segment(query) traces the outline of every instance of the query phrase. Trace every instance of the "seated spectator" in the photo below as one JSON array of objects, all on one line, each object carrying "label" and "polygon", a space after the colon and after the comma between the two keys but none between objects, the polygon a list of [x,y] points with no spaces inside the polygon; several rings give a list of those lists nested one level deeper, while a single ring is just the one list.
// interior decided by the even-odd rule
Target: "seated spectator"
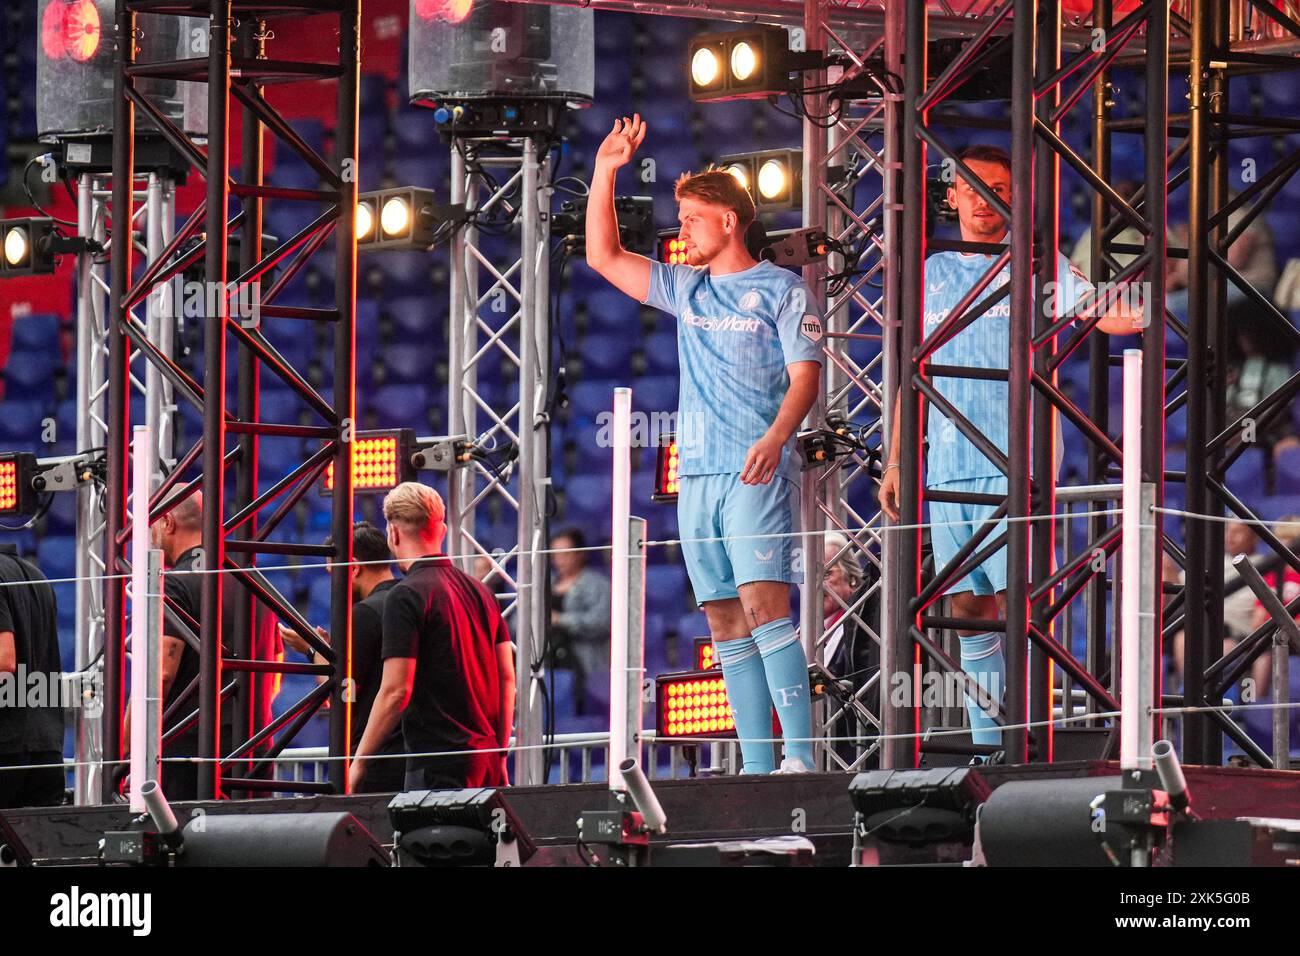
[{"label": "seated spectator", "polygon": [[585,538],[578,528],[568,528],[553,537],[550,543],[553,573],[551,583],[551,625],[546,639],[555,656],[555,666],[573,670],[575,677],[575,692],[579,714],[584,713],[586,708],[608,701],[610,620],[610,583],[607,576],[588,566]]},{"label": "seated spectator", "polygon": [[[822,658],[830,675],[846,680],[856,695],[880,673],[880,647],[867,628],[880,632],[880,606],[877,592],[855,607],[857,600],[878,579],[873,566],[869,581],[864,574],[857,550],[849,547],[848,537],[833,531],[824,537],[825,584],[823,590],[824,628],[830,632],[824,644]],[[856,718],[850,717],[827,724],[828,735],[839,737],[874,736],[875,727],[861,726]],[[880,686],[878,681],[858,698],[870,713],[879,716]],[[833,745],[840,758],[850,763],[857,757],[858,747],[848,740]],[[834,713],[842,705],[828,700],[828,715]],[[877,762],[874,754],[865,766],[876,766]],[[851,614],[845,608],[855,608]]]},{"label": "seated spectator", "polygon": [[[1278,269],[1273,232],[1262,215],[1255,218],[1227,250],[1227,260],[1251,286],[1266,297],[1271,297],[1278,278]],[[1182,319],[1187,317],[1188,259],[1172,257],[1168,260],[1166,274],[1167,307]],[[1181,223],[1169,226],[1169,241],[1171,245],[1187,246],[1188,224]],[[1247,301],[1247,296],[1229,279],[1226,283],[1228,308]],[[1229,216],[1228,228],[1232,229],[1241,222],[1246,212],[1239,209]]]}]

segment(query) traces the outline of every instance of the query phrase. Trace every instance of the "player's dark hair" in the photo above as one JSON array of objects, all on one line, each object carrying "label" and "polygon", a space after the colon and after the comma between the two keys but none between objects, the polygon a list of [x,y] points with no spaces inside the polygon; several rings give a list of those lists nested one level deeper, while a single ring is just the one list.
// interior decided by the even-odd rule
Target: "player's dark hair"
[{"label": "player's dark hair", "polygon": [[999,164],[1006,168],[1009,174],[1011,170],[1011,160],[1009,155],[1000,147],[990,144],[976,144],[966,147],[958,156],[964,163],[972,160]]},{"label": "player's dark hair", "polygon": [[353,558],[359,562],[380,562],[392,559],[386,536],[378,527],[367,521],[359,521],[354,524],[353,533]]}]

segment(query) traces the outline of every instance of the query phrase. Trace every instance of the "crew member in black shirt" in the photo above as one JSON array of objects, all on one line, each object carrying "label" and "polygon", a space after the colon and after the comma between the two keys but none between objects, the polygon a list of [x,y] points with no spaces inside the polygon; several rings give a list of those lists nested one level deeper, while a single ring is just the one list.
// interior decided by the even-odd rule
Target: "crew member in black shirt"
[{"label": "crew member in black shirt", "polygon": [[12,546],[0,546],[0,681],[9,687],[0,686],[0,808],[62,805],[64,794],[64,774],[62,768],[64,729],[61,686],[61,661],[58,642],[55,592],[38,568],[18,556]]},{"label": "crew member in black shirt", "polygon": [[515,672],[512,645],[496,599],[483,584],[456,568],[441,552],[446,531],[443,500],[432,488],[408,481],[389,492],[384,503],[388,542],[405,577],[388,592],[383,611],[383,679],[349,773],[350,791],[359,789],[375,754],[400,719],[407,754],[445,756],[408,756],[405,785],[409,789],[441,789],[508,785],[505,750],[510,740],[515,696]]},{"label": "crew member in black shirt", "polygon": [[[391,555],[384,532],[368,521],[358,521],[353,528],[353,564],[351,576],[353,615],[351,676],[352,682],[351,748],[354,753],[359,745],[381,683],[383,664],[381,655],[383,608],[387,595],[396,583],[391,570]],[[401,727],[396,725],[377,752],[383,759],[371,760],[360,792],[399,792],[404,789],[405,761],[399,755],[404,753]],[[319,663],[326,662],[295,632],[281,624],[280,633],[285,643]],[[318,627],[317,632],[324,640],[329,641],[328,631]]]},{"label": "crew member in black shirt", "polygon": [[[161,660],[163,691],[163,735],[181,719],[197,711],[200,702],[196,683],[200,672],[199,652],[189,637],[199,638],[203,569],[201,557],[203,506],[202,492],[195,491],[150,524],[151,547],[162,550],[166,569],[163,580],[165,599]],[[197,718],[178,734],[163,741],[162,790],[169,800],[198,800],[198,764],[169,759],[200,754]],[[221,637],[224,655],[231,657],[236,616],[245,610],[249,594],[233,575],[226,575],[222,590]],[[278,659],[281,655],[273,615],[259,606],[252,635],[254,660]],[[235,708],[249,705],[239,700],[238,691],[222,699],[220,752],[224,755],[232,751]],[[253,675],[261,683],[256,712],[251,715],[254,731],[267,723],[276,686],[274,674]],[[129,744],[131,714],[128,705],[123,740]]]}]

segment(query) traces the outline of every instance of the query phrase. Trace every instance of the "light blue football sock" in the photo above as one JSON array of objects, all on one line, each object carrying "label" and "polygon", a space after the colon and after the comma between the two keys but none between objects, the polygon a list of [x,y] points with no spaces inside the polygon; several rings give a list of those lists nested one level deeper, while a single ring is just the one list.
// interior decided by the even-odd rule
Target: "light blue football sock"
[{"label": "light blue football sock", "polygon": [[770,697],[779,718],[785,743],[785,757],[800,759],[809,770],[814,767],[811,710],[807,660],[792,623],[789,618],[779,618],[754,629],[753,638],[760,652]]},{"label": "light blue football sock", "polygon": [[[1000,634],[987,632],[980,634],[959,636],[961,650],[960,659],[963,670],[975,679],[982,688],[989,693],[1001,709],[1005,684],[1005,661]],[[971,726],[973,743],[983,745],[997,745],[1001,743],[1001,730],[996,720],[984,711],[973,697],[966,695],[966,705]]]},{"label": "light blue football sock", "polygon": [[744,766],[742,772],[748,774],[771,773],[774,769],[770,702],[762,657],[752,635],[741,638],[714,642],[715,654],[721,666],[726,684],[728,699],[734,716]]}]

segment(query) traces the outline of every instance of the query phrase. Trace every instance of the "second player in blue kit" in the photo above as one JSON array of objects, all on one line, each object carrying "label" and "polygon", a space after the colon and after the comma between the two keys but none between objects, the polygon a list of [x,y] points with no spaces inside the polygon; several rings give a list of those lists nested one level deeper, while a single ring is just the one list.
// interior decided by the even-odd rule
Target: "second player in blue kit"
[{"label": "second player in blue kit", "polygon": [[[928,417],[924,485],[930,490],[1003,496],[1008,492],[1006,475],[939,410],[932,408]],[[1006,370],[1010,354],[1010,300],[1004,297],[934,351],[929,361],[937,365]],[[927,340],[992,266],[991,254],[948,251],[929,256],[925,262],[924,333]],[[935,376],[934,387],[955,410],[1005,455],[1008,449],[1008,385],[1006,380]],[[1007,561],[1004,546],[947,589],[952,617],[992,621],[1005,616]],[[943,569],[996,511],[992,504],[929,501],[929,518],[936,573]],[[999,703],[1006,685],[1005,658],[1000,633],[958,629],[962,667]],[[957,209],[961,238],[969,242],[1005,243],[1008,224],[965,178],[959,175],[947,192],[948,203]],[[1009,206],[1012,186],[1010,158],[998,147],[982,145],[968,148],[961,155],[964,164],[1000,199]],[[1095,290],[1083,275],[1058,251],[1054,310],[1057,315],[1079,314],[1089,307]],[[899,518],[900,416],[895,416],[880,492],[881,508],[894,520]],[[972,697],[965,698],[974,744],[995,745],[1001,740],[998,724]],[[1095,327],[1108,334],[1129,334],[1141,327],[1142,313],[1119,303],[1109,307]],[[980,296],[987,297],[1010,280],[1010,267],[1004,267]],[[994,541],[1007,527],[1001,521],[984,541]]]},{"label": "second player in blue kit", "polygon": [[823,318],[806,285],[796,274],[751,257],[743,238],[755,214],[751,197],[729,173],[718,169],[681,177],[676,186],[682,239],[686,245],[688,265],[660,264],[621,248],[613,202],[615,176],[644,139],[646,128],[639,116],[617,121],[597,153],[587,209],[587,263],[628,296],[677,316],[681,379],[678,415],[680,535],[690,581],[707,617],[740,738],[745,774],[775,770],[770,737],[772,707],[776,708],[786,748],[780,772],[804,772],[813,769],[811,710],[806,658],[789,615],[799,507],[799,465],[793,437],[818,396],[822,358]]}]

